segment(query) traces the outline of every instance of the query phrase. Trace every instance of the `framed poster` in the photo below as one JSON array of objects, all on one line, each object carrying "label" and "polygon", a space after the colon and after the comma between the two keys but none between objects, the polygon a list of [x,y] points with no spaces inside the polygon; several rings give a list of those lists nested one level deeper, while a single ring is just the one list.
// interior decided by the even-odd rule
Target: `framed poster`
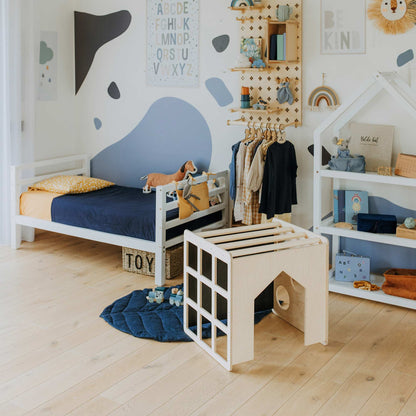
[{"label": "framed poster", "polygon": [[147,84],[151,86],[170,87],[199,87],[199,0],[147,0]]},{"label": "framed poster", "polygon": [[42,31],[40,34],[39,59],[38,63],[39,65],[38,77],[39,75],[38,88],[38,100],[43,101],[52,101],[57,100],[57,59],[58,37],[58,32],[52,32]]},{"label": "framed poster", "polygon": [[357,154],[364,155],[366,160],[366,171],[373,172],[377,172],[379,167],[392,167],[392,155],[395,127],[387,125],[377,125],[358,123],[351,123],[350,126],[351,140],[349,146],[351,154]]},{"label": "framed poster", "polygon": [[366,0],[321,0],[321,54],[362,54],[366,52],[366,38],[365,34],[366,20]]}]

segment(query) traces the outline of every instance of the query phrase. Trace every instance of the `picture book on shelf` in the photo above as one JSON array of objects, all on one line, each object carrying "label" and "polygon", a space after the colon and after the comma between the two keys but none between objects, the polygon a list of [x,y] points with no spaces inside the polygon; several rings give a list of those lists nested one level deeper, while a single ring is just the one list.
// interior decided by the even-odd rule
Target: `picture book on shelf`
[{"label": "picture book on shelf", "polygon": [[333,193],[333,205],[334,219],[334,223],[343,222],[345,222],[345,190],[334,190]]},{"label": "picture book on shelf", "polygon": [[359,213],[363,213],[368,214],[368,192],[364,191],[345,191],[345,222],[357,225],[357,217]]}]

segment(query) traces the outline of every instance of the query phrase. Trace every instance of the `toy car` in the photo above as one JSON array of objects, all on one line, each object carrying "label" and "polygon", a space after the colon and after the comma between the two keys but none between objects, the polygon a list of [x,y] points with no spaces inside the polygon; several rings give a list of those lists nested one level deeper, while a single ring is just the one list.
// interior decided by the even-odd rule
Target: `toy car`
[{"label": "toy car", "polygon": [[253,109],[260,110],[266,110],[267,108],[267,102],[261,99],[259,99],[252,107]]},{"label": "toy car", "polygon": [[164,294],[165,288],[163,287],[156,287],[152,292],[151,290],[146,298],[150,304],[155,302],[159,304],[161,304],[164,300]]},{"label": "toy car", "polygon": [[183,305],[184,292],[181,290],[177,288],[173,288],[172,291],[172,293],[169,299],[169,303],[172,305],[180,306]]}]

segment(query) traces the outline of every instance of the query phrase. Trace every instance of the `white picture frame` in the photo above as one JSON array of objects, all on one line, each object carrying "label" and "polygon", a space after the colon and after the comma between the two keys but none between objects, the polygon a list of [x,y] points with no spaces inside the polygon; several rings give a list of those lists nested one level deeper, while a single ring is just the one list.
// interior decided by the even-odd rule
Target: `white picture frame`
[{"label": "white picture frame", "polygon": [[350,54],[366,54],[366,0],[321,0],[321,37],[320,42],[321,54],[327,55]]}]

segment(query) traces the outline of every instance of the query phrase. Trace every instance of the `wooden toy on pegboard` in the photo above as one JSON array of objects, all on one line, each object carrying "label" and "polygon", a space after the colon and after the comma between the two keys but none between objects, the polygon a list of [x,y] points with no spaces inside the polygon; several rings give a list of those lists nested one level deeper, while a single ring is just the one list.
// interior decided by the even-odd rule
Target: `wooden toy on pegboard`
[{"label": "wooden toy on pegboard", "polygon": [[[264,0],[260,2],[246,1],[232,1],[230,9],[242,13],[241,17],[236,17],[241,26],[240,56],[235,67],[231,71],[240,72],[242,85],[249,88],[251,101],[261,105],[242,108],[234,108],[229,111],[241,113],[240,123],[246,125],[248,121],[255,122],[284,123],[298,126],[302,124],[302,1],[288,0],[283,4],[276,0]],[[289,80],[289,84],[282,85],[278,79]]]}]

